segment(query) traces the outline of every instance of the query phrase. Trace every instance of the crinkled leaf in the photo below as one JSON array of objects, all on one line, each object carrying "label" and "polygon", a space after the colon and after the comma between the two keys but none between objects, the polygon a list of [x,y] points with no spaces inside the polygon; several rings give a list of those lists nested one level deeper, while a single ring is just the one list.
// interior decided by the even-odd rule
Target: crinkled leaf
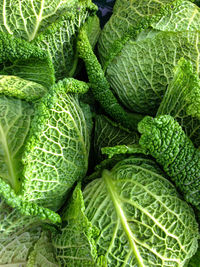
[{"label": "crinkled leaf", "polygon": [[53,243],[56,253],[56,258],[58,259],[60,266],[72,266],[76,267],[87,266],[96,267],[97,253],[94,238],[96,238],[98,234],[98,230],[94,227],[84,214],[85,209],[83,199],[82,193],[79,184],[74,191],[72,198],[69,205],[63,218],[67,222],[67,226],[63,227],[61,234],[57,234],[54,238]]},{"label": "crinkled leaf", "polygon": [[46,266],[51,267],[58,267],[58,264],[55,258],[54,250],[51,239],[51,235],[50,232],[44,231],[43,231],[40,238],[35,245],[29,256],[27,264],[27,267],[42,267]]},{"label": "crinkled leaf", "polygon": [[[146,5],[143,1],[126,1],[126,5],[123,1],[117,1],[114,9],[114,13],[102,32],[99,43],[99,51],[103,66],[106,70],[106,76],[114,92],[125,106],[132,111],[137,112],[154,114],[161,100],[166,87],[172,76],[172,70],[182,55],[194,62],[193,67],[199,72],[199,62],[198,57],[199,53],[198,38],[198,33],[191,33],[199,29],[200,15],[199,8],[194,4],[189,1],[147,1]],[[163,39],[158,31],[163,31]],[[178,32],[173,37],[172,32]],[[192,36],[187,36],[189,31]],[[148,29],[153,27],[153,31]]]},{"label": "crinkled leaf", "polygon": [[20,197],[22,196],[15,193],[19,193],[21,188],[23,168],[22,162],[22,158],[24,151],[24,144],[29,130],[32,117],[33,109],[29,103],[22,100],[4,96],[0,96],[0,108],[1,112],[0,121],[0,165],[1,169],[0,176],[0,196],[5,200],[7,204],[19,211],[23,215],[31,216],[35,216],[39,219],[44,220],[49,220],[55,223],[60,222],[60,216],[52,211],[39,206],[37,204],[25,201]]},{"label": "crinkled leaf", "polygon": [[186,31],[184,30],[191,31],[200,30],[200,23],[199,25],[200,19],[200,11],[199,7],[189,1],[182,1],[182,3],[175,8],[171,9],[171,12],[164,16],[157,22],[156,23],[152,23],[151,26],[155,29],[163,31]]},{"label": "crinkled leaf", "polygon": [[51,209],[56,210],[61,206],[74,182],[83,178],[86,174],[88,163],[88,158],[90,143],[91,119],[91,114],[88,107],[83,109],[81,108],[79,98],[77,94],[69,93],[65,93],[70,89],[76,92],[77,89],[84,91],[88,89],[85,83],[71,79],[67,79],[52,87],[49,94],[44,97],[37,106],[32,123],[29,137],[23,157],[24,170],[23,173],[24,178],[22,188],[23,186],[22,198],[26,201],[38,204]]},{"label": "crinkled leaf", "polygon": [[174,72],[174,76],[167,89],[157,112],[157,116],[162,115],[168,114],[175,118],[179,123],[189,138],[198,146],[200,145],[200,81],[198,75],[192,71],[192,67],[191,63],[182,58],[178,63],[176,67]]},{"label": "crinkled leaf", "polygon": [[139,140],[139,136],[136,132],[132,132],[113,122],[106,117],[102,115],[99,115],[95,117],[95,123],[94,144],[94,148],[95,154],[98,160],[104,159],[103,158],[101,148],[105,147],[109,147],[122,144],[124,145],[135,144]]},{"label": "crinkled leaf", "polygon": [[[26,138],[29,131],[31,121],[31,117],[33,113],[33,109],[31,105],[24,101],[17,99],[4,96],[0,96],[0,177],[10,184],[15,191],[18,191],[20,188],[20,181],[22,173],[23,167],[21,163],[22,154],[23,150],[23,146]],[[3,81],[2,87],[6,86]],[[1,84],[2,79],[0,83]]]},{"label": "crinkled leaf", "polygon": [[[86,20],[96,9],[89,1],[86,5],[86,0],[79,4],[79,1],[74,1],[74,5],[68,13],[64,15],[60,18],[54,23],[46,29],[37,37],[33,41],[34,44],[39,47],[43,50],[47,51],[53,63],[55,70],[56,79],[59,80],[69,76],[73,76],[77,66],[78,61],[78,57],[76,51],[76,40],[78,31],[83,24],[84,24]],[[94,38],[93,43],[96,42],[96,38],[93,37],[98,35],[99,31],[98,24],[98,18],[96,22],[91,24],[91,30],[96,32],[91,38]]]},{"label": "crinkled leaf", "polygon": [[25,0],[17,2],[14,0],[9,0],[5,1],[2,1],[0,5],[1,14],[0,19],[0,30],[6,32],[20,38],[25,39],[29,41],[33,40],[37,35],[40,32],[44,29],[59,17],[63,13],[69,10],[74,4],[78,2],[78,0],[33,0]]},{"label": "crinkled leaf", "polygon": [[155,112],[160,103],[167,86],[173,77],[173,70],[181,57],[185,57],[186,60],[190,60],[194,71],[198,73],[199,71],[199,47],[198,43],[199,37],[199,32],[161,32],[154,35],[150,38],[146,38],[140,41],[136,41],[129,40],[124,47],[121,52],[112,62],[108,67],[107,72],[107,77],[113,89],[123,104],[130,110],[149,114]]},{"label": "crinkled leaf", "polygon": [[32,43],[45,51],[53,63],[57,80],[73,75],[76,69],[77,61],[77,57],[75,45],[76,45],[76,36],[79,29],[90,15],[94,14],[97,8],[90,0],[32,0],[25,0],[18,2],[12,0],[8,0],[0,4],[0,31],[4,32]]},{"label": "crinkled leaf", "polygon": [[113,10],[113,14],[108,22],[104,27],[99,40],[99,51],[101,62],[105,65],[110,62],[114,55],[115,55],[120,51],[127,39],[126,38],[131,36],[135,38],[139,32],[149,27],[153,21],[159,21],[163,14],[171,10],[175,9],[177,5],[179,5],[181,1],[173,0],[164,0],[160,1],[154,0],[132,0],[134,1],[126,0],[117,0]]},{"label": "crinkled leaf", "polygon": [[39,220],[35,217],[23,216],[14,209],[10,208],[4,201],[1,201],[0,206],[0,265],[7,266],[15,266],[17,267],[22,266],[26,266],[27,259],[30,251],[34,245],[34,244],[39,238],[41,233],[41,229],[39,226]]},{"label": "crinkled leaf", "polygon": [[6,183],[0,176],[0,195],[2,199],[4,199],[7,204],[11,207],[15,209],[22,215],[34,217],[38,218],[40,220],[50,222],[54,224],[58,224],[61,223],[61,219],[59,215],[53,211],[47,208],[40,206],[35,203],[28,201],[24,200],[22,196],[21,195],[17,195],[13,189],[12,189],[8,183]]},{"label": "crinkled leaf", "polygon": [[47,91],[47,89],[43,86],[37,83],[30,81],[25,80],[19,77],[13,76],[4,75],[0,75],[0,94],[8,96],[15,97],[19,99],[24,99],[28,101],[32,101],[37,100],[43,96]]},{"label": "crinkled leaf", "polygon": [[138,124],[138,129],[141,134],[141,139],[140,137],[139,143],[149,154],[155,158],[157,162],[161,165],[166,173],[175,184],[180,191],[183,195],[187,202],[188,202],[200,209],[200,182],[199,174],[200,170],[200,150],[194,147],[194,145],[192,142],[175,119],[169,115],[162,115],[154,118],[147,116]]},{"label": "crinkled leaf", "polygon": [[124,126],[133,130],[137,129],[137,124],[142,118],[142,116],[138,114],[134,114],[130,113],[123,109],[110,89],[110,86],[108,82],[105,77],[104,72],[96,56],[93,51],[88,38],[86,31],[84,29],[80,31],[78,40],[77,44],[77,48],[80,58],[84,61],[87,72],[90,85],[93,94],[95,99],[100,102],[101,106],[104,108],[105,112],[113,118],[119,123],[120,123]]},{"label": "crinkled leaf", "polygon": [[24,40],[18,39],[8,34],[0,32],[0,75],[11,75],[18,76],[27,80],[39,83],[40,84],[47,88],[53,84],[55,79],[54,76],[54,69],[51,61],[48,54],[46,52],[31,44],[30,44]]},{"label": "crinkled leaf", "polygon": [[100,230],[100,234],[96,241],[98,255],[103,255],[106,257],[108,266],[172,266],[180,267],[197,251],[198,227],[192,208],[180,198],[174,186],[166,179],[161,171],[155,163],[151,160],[138,157],[132,157],[120,162],[110,171],[105,170],[100,178],[93,181],[87,185],[83,192],[85,207],[85,214],[90,222]]}]

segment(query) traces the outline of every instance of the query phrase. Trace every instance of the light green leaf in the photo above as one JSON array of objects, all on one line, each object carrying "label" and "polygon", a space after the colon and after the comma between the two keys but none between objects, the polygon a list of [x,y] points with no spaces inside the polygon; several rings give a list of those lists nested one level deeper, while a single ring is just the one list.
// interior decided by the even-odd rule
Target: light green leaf
[{"label": "light green leaf", "polygon": [[73,93],[66,93],[70,88],[74,91],[78,89],[83,92],[88,88],[84,83],[70,79],[66,79],[52,87],[48,95],[45,96],[36,107],[34,117],[32,121],[30,133],[23,157],[23,164],[24,166],[22,188],[22,198],[27,201],[55,210],[59,209],[63,203],[68,193],[74,182],[83,178],[86,173],[88,165],[88,157],[90,144],[91,120],[91,114],[88,108],[81,109],[78,95]]},{"label": "light green leaf", "polygon": [[198,225],[195,219],[194,213],[190,206],[185,202],[181,200],[175,188],[164,176],[162,172],[152,160],[134,156],[121,161],[110,171],[104,170],[102,174],[102,178],[97,179],[88,184],[84,190],[83,195],[85,206],[85,214],[90,222],[100,230],[100,234],[96,240],[97,254],[106,256],[108,266],[128,266],[132,267],[141,266],[173,266],[179,267],[183,266],[192,255],[196,252],[198,240]]},{"label": "light green leaf", "polygon": [[18,76],[24,79],[32,81],[40,84],[47,88],[53,84],[55,79],[54,74],[54,69],[51,61],[48,54],[37,47],[29,43],[24,40],[18,39],[13,37],[8,34],[0,32],[0,75],[11,75]]},{"label": "light green leaf", "polygon": [[[31,121],[31,117],[33,113],[33,109],[31,105],[24,101],[18,99],[10,98],[5,96],[1,96],[0,99],[0,177],[10,184],[15,191],[18,192],[20,188],[20,183],[22,172],[23,167],[21,163],[22,154],[23,150],[23,146],[29,131]],[[3,82],[2,87],[6,86]]]},{"label": "light green leaf", "polygon": [[47,91],[47,89],[41,85],[37,83],[30,81],[25,80],[19,77],[14,76],[0,75],[0,94],[1,94],[6,96],[15,97],[19,99],[23,99],[28,101],[32,101],[37,100],[43,96]]},{"label": "light green leaf", "polygon": [[144,149],[138,144],[134,144],[132,145],[118,145],[111,147],[104,147],[101,149],[102,153],[107,155],[109,159],[117,155],[126,154],[143,154],[148,155],[147,151]]},{"label": "light green leaf", "polygon": [[144,1],[116,1],[112,17],[104,28],[100,37],[99,44],[99,52],[102,63],[106,73],[106,77],[116,95],[125,107],[134,112],[149,114],[154,114],[161,100],[167,85],[172,77],[172,70],[177,63],[181,56],[191,60],[195,71],[199,72],[199,51],[198,40],[200,20],[200,9],[194,4],[189,1],[184,0],[180,1]]},{"label": "light green leaf", "polygon": [[[34,39],[32,43],[48,53],[53,63],[55,70],[56,79],[58,80],[62,79],[66,77],[73,76],[77,66],[78,61],[78,57],[76,51],[76,40],[78,31],[83,24],[84,24],[86,20],[96,9],[92,4],[87,4],[84,0],[82,4],[78,1],[74,1],[74,6],[72,6],[69,12],[61,17],[54,23],[46,29],[39,35]],[[91,31],[96,30],[98,23],[98,19],[96,23],[91,24]],[[95,36],[99,34],[99,29],[95,32]],[[94,37],[93,35],[94,41],[96,41]],[[90,18],[93,20],[93,17]]]},{"label": "light green leaf", "polygon": [[0,8],[1,12],[0,21],[0,30],[8,33],[17,37],[30,41],[34,39],[37,35],[40,32],[59,17],[63,13],[67,11],[73,5],[79,1],[77,0],[25,0],[21,1],[9,0],[1,1]]},{"label": "light green leaf", "polygon": [[199,7],[189,1],[183,1],[180,5],[175,8],[171,9],[171,12],[164,16],[157,22],[156,23],[152,23],[151,26],[155,29],[163,31],[191,31],[200,30],[200,23],[199,25],[200,19],[200,11]]},{"label": "light green leaf", "polygon": [[129,145],[137,143],[139,139],[139,137],[137,133],[132,131],[132,132],[123,127],[118,124],[113,122],[106,117],[102,115],[99,115],[95,117],[95,122],[94,143],[94,148],[96,156],[98,160],[103,159],[103,158],[101,150],[103,147],[109,147],[117,145]]},{"label": "light green leaf", "polygon": [[17,195],[14,190],[10,187],[10,185],[0,178],[0,194],[1,198],[5,200],[6,203],[11,207],[15,209],[22,215],[23,215],[31,217],[36,217],[38,220],[50,222],[54,224],[59,224],[61,223],[61,219],[59,215],[53,211],[47,208],[40,206],[35,203],[24,200],[21,195]]},{"label": "light green leaf", "polygon": [[[33,108],[29,103],[22,100],[10,97],[2,96],[0,98],[0,159],[0,195],[6,202],[10,207],[14,208],[24,215],[31,216],[35,216],[41,220],[49,220],[55,223],[60,222],[60,216],[52,211],[49,210],[34,203],[28,202],[22,199],[21,195],[16,193],[20,193],[23,176],[22,174],[24,167],[22,163],[22,158],[24,151],[24,144],[29,131],[30,126],[33,112]],[[22,88],[18,87],[19,91]],[[20,84],[24,86],[24,83]]]},{"label": "light green leaf", "polygon": [[0,266],[13,266],[17,267],[22,266],[26,266],[27,259],[30,251],[34,245],[35,242],[39,239],[41,232],[41,228],[39,225],[39,220],[35,217],[23,216],[14,209],[10,208],[5,202],[1,200],[0,207]]},{"label": "light green leaf", "polygon": [[98,231],[91,223],[87,218],[84,213],[85,210],[82,193],[79,184],[74,191],[72,198],[69,205],[63,218],[67,222],[67,226],[63,227],[61,234],[57,234],[54,236],[53,243],[56,253],[56,257],[59,262],[60,266],[77,267],[81,266],[96,267],[97,253],[94,238],[98,236]]},{"label": "light green leaf", "polygon": [[182,1],[172,0],[127,0],[117,0],[113,10],[113,14],[106,25],[104,27],[100,36],[98,49],[99,51],[101,61],[104,67],[107,67],[108,62],[112,62],[113,57],[120,51],[124,44],[130,36],[134,39],[140,31],[146,29],[150,26],[153,21],[158,22],[163,15],[176,8]]},{"label": "light green leaf", "polygon": [[42,267],[46,266],[51,267],[58,267],[58,264],[55,258],[53,244],[52,246],[51,236],[50,232],[46,231],[43,231],[40,238],[35,245],[34,248],[30,254],[28,259],[27,266],[28,267]]},{"label": "light green leaf", "polygon": [[97,8],[90,0],[23,0],[18,2],[15,0],[7,0],[5,1],[1,1],[0,6],[0,31],[7,33],[15,37],[31,42],[44,51],[51,60],[54,66],[55,70],[56,79],[59,80],[73,75],[76,69],[77,63],[78,61],[76,51],[76,39],[78,30],[85,22],[88,17],[96,12]]},{"label": "light green leaf", "polygon": [[157,112],[157,116],[162,115],[168,114],[175,118],[179,123],[189,138],[193,141],[195,145],[200,146],[200,81],[198,75],[194,72],[193,72],[191,63],[182,58],[178,63],[174,71],[174,76],[168,87],[161,103]]},{"label": "light green leaf", "polygon": [[134,111],[151,114],[155,112],[165,92],[167,86],[173,77],[173,70],[181,57],[185,57],[186,60],[190,60],[194,71],[199,73],[199,47],[198,43],[199,37],[199,32],[194,32],[160,32],[150,38],[143,39],[139,41],[135,41],[129,40],[123,48],[121,52],[112,62],[108,67],[107,72],[107,78],[116,94],[124,105],[131,110]]}]

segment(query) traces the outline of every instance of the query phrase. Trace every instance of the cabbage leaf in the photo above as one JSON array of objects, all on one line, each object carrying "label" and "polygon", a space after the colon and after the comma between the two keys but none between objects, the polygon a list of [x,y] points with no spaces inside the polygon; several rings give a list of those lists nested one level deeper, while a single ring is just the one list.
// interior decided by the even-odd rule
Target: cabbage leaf
[{"label": "cabbage leaf", "polygon": [[30,42],[39,48],[44,52],[44,51],[54,65],[56,78],[58,80],[62,79],[69,76],[73,76],[78,62],[76,51],[76,39],[79,28],[84,24],[89,16],[93,16],[97,8],[90,0],[31,0],[25,0],[17,2],[14,0],[8,0],[0,2],[0,31],[17,38]]},{"label": "cabbage leaf", "polygon": [[173,70],[181,56],[192,62],[193,70],[199,73],[199,48],[198,43],[199,33],[200,9],[194,4],[188,1],[148,1],[145,5],[143,1],[128,1],[123,5],[124,1],[117,1],[115,5],[114,12],[110,20],[102,31],[99,42],[99,52],[103,67],[105,70],[106,77],[114,93],[119,99],[123,105],[131,111],[146,114],[154,114],[161,101],[167,86],[173,77]]},{"label": "cabbage leaf", "polygon": [[1,200],[0,205],[0,265],[7,266],[26,266],[27,259],[31,249],[36,241],[40,238],[41,233],[41,229],[40,222],[37,217],[23,216],[18,212],[14,209],[10,208],[5,202]]},{"label": "cabbage leaf", "polygon": [[182,129],[178,122],[174,118],[169,115],[161,115],[155,118],[147,116],[138,124],[138,129],[141,134],[141,139],[140,137],[139,143],[149,154],[155,158],[157,162],[161,165],[166,173],[170,178],[176,185],[176,186],[184,196],[185,200],[200,209],[200,193],[199,175],[200,165],[200,150],[194,147],[194,145],[192,142]]},{"label": "cabbage leaf", "polygon": [[84,214],[85,208],[82,193],[79,184],[74,191],[69,205],[63,217],[63,221],[67,221],[67,226],[63,227],[60,234],[56,234],[53,239],[53,245],[55,249],[56,258],[61,266],[84,266],[97,267],[96,263],[97,257],[97,253],[94,238],[98,236],[98,229],[94,227]]},{"label": "cabbage leaf", "polygon": [[174,71],[174,76],[167,89],[157,112],[157,116],[162,115],[169,114],[177,120],[186,134],[193,142],[196,146],[200,146],[200,107],[199,109],[200,101],[200,81],[197,73],[193,72],[191,63],[182,58],[178,63]]},{"label": "cabbage leaf", "polygon": [[53,267],[57,267],[59,266],[57,261],[56,260],[54,250],[51,239],[51,235],[49,231],[43,231],[40,237],[36,243],[28,258],[27,267],[40,267],[44,266]]},{"label": "cabbage leaf", "polygon": [[139,32],[149,27],[151,23],[159,21],[164,14],[169,12],[169,10],[173,9],[183,1],[171,0],[164,0],[160,1],[154,0],[132,0],[134,1],[126,0],[117,0],[115,3],[112,16],[104,27],[99,39],[98,49],[99,51],[101,62],[105,68],[112,60],[115,55],[119,53],[124,44],[130,37],[135,38]]},{"label": "cabbage leaf", "polygon": [[139,142],[139,137],[137,133],[124,128],[118,124],[113,122],[105,116],[103,115],[97,115],[95,118],[94,142],[94,149],[95,157],[96,157],[100,160],[104,159],[103,158],[101,151],[102,148],[105,147],[120,145],[129,145],[137,143],[138,140]]},{"label": "cabbage leaf", "polygon": [[161,31],[149,38],[145,38],[138,41],[131,40],[125,44],[120,54],[113,59],[112,63],[108,67],[106,76],[112,88],[119,98],[122,103],[128,108],[133,111],[150,114],[154,114],[160,103],[167,86],[173,77],[173,70],[182,56],[187,60],[191,61],[193,69],[193,71],[199,73],[199,48],[198,44],[199,36],[199,32],[186,31],[184,32],[163,32]]},{"label": "cabbage leaf", "polygon": [[[78,91],[83,93],[88,90],[88,86],[84,83],[71,79],[66,79],[61,81],[51,88],[48,94],[44,96],[40,102],[35,107],[34,119],[32,119],[30,132],[25,149],[22,160],[24,167],[23,172],[22,191],[23,199],[29,202],[36,203],[42,206],[55,210],[59,209],[65,199],[67,194],[75,181],[82,179],[86,173],[88,165],[88,159],[90,143],[90,135],[92,124],[90,111],[88,106],[80,103],[78,95]],[[72,90],[72,93],[66,93]]]},{"label": "cabbage leaf", "polygon": [[0,32],[0,75],[11,75],[20,77],[24,79],[32,81],[40,84],[47,88],[54,84],[55,80],[54,73],[54,69],[51,61],[48,54],[44,51],[37,47],[29,43],[24,40],[16,38],[6,33]]},{"label": "cabbage leaf", "polygon": [[30,128],[31,120],[33,112],[33,107],[28,103],[19,99],[11,98],[5,96],[1,96],[0,99],[0,161],[0,177],[10,184],[13,189],[17,192],[20,190],[20,185],[23,167],[21,161],[23,149],[23,146]]},{"label": "cabbage leaf", "polygon": [[[104,170],[100,178],[94,180],[85,187],[82,194],[80,188],[76,188],[67,210],[66,217],[67,222],[63,229],[61,234],[54,242],[54,246],[57,247],[57,254],[62,266],[84,266],[85,257],[91,257],[93,254],[93,261],[96,261],[96,265],[91,264],[91,266],[109,266],[120,266],[124,265],[133,267],[140,266],[173,266],[180,267],[187,263],[189,258],[196,252],[198,243],[198,225],[195,219],[194,213],[190,206],[181,199],[175,188],[165,177],[163,173],[153,161],[142,157],[133,156],[117,163],[110,171]],[[96,235],[92,235],[92,229],[97,229]]]}]

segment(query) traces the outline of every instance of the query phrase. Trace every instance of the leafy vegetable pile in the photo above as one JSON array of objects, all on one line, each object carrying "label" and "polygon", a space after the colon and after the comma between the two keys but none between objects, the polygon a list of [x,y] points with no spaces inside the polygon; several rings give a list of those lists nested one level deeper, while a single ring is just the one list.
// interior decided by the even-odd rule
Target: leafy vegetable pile
[{"label": "leafy vegetable pile", "polygon": [[0,165],[0,266],[31,267],[164,267],[200,267],[199,229],[200,215],[200,84],[199,76],[200,60],[200,16],[199,1],[179,0],[116,0],[112,16],[101,31],[96,13],[98,7],[90,0],[34,0],[18,1],[9,0],[0,2]]}]

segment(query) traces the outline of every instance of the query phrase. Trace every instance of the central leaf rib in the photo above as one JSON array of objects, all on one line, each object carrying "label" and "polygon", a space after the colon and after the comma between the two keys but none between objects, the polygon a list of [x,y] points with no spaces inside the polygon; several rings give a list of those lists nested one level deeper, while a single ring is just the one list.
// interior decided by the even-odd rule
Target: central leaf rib
[{"label": "central leaf rib", "polygon": [[4,152],[5,157],[5,161],[7,165],[8,171],[8,177],[6,177],[12,187],[15,191],[18,191],[19,187],[19,183],[14,167],[13,160],[11,154],[11,152],[9,148],[6,136],[6,134],[3,129],[1,125],[0,126],[0,131],[1,141]]},{"label": "central leaf rib", "polygon": [[102,178],[103,178],[107,187],[108,191],[109,192],[115,208],[117,215],[119,218],[126,234],[133,252],[133,253],[137,260],[140,267],[144,267],[143,260],[137,247],[136,241],[130,228],[127,220],[123,210],[120,204],[120,201],[114,185],[112,181],[112,174],[108,170],[104,170],[102,174]]}]

